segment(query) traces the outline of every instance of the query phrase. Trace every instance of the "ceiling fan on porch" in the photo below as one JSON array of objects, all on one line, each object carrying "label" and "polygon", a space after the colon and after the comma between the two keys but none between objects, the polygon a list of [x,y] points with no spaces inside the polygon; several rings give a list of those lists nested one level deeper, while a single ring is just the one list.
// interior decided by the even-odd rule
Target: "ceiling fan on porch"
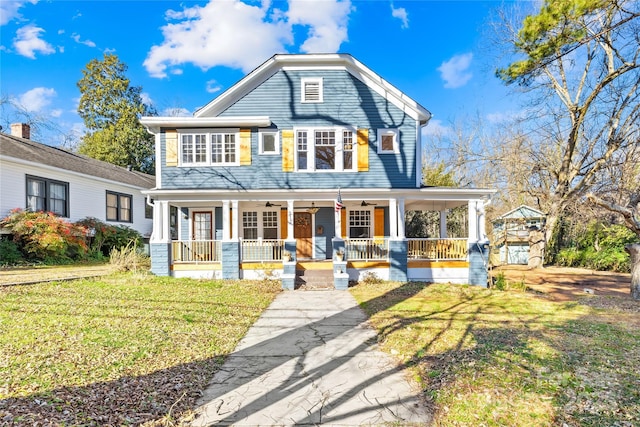
[{"label": "ceiling fan on porch", "polygon": [[267,201],[265,205],[265,207],[279,207],[283,205],[280,204],[275,204],[268,201]]},{"label": "ceiling fan on porch", "polygon": [[374,206],[378,204],[374,203],[367,202],[363,200],[361,204],[362,207],[370,206]]}]

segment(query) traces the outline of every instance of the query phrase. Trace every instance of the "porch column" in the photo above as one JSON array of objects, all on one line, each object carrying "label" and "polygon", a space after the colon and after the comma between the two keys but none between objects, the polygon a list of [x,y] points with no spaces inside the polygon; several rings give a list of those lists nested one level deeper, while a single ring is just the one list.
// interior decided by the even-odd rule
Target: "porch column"
[{"label": "porch column", "polygon": [[159,276],[169,276],[171,263],[170,221],[169,216],[170,216],[169,201],[156,201],[154,207],[153,231],[152,238],[150,242],[151,268],[151,272]]},{"label": "porch column", "polygon": [[484,241],[488,241],[488,237],[486,233],[485,214],[485,205],[483,200],[478,200],[477,210],[478,212],[478,236],[479,240]]},{"label": "porch column", "polygon": [[222,203],[222,214],[223,230],[222,237],[223,241],[229,241],[231,236],[230,221],[230,201],[225,199]]},{"label": "porch column", "polygon": [[238,200],[225,200],[222,205],[223,219],[223,234],[221,267],[222,279],[240,279],[240,263],[241,259],[239,237],[238,231],[239,229],[238,220],[239,216],[238,211]]},{"label": "porch column", "polygon": [[295,240],[294,233],[294,200],[287,200],[287,240]]},{"label": "porch column", "polygon": [[390,238],[396,238],[398,235],[398,214],[397,201],[394,197],[389,200],[389,214],[390,234]]},{"label": "porch column", "polygon": [[403,239],[405,238],[405,200],[402,198],[398,200],[397,217],[397,232],[398,238]]},{"label": "porch column", "polygon": [[488,287],[488,268],[489,246],[488,241],[484,241],[484,236],[479,233],[484,233],[484,226],[480,224],[480,218],[484,219],[484,215],[479,213],[483,210],[483,200],[470,200],[468,203],[468,223],[469,227],[468,244],[469,274],[469,284],[485,287]]},{"label": "porch column", "polygon": [[440,212],[440,238],[444,239],[448,238],[447,227],[447,210],[443,210],[441,211]]}]

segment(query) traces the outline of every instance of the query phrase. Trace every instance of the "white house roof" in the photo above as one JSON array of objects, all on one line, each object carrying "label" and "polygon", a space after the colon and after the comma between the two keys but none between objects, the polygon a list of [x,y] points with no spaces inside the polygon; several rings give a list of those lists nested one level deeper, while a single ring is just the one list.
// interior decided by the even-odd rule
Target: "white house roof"
[{"label": "white house roof", "polygon": [[514,209],[513,209],[495,219],[499,220],[507,218],[544,218],[546,215],[542,212],[529,206],[525,205],[521,205]]},{"label": "white house roof", "polygon": [[432,117],[430,112],[349,54],[276,54],[208,104],[194,113],[194,117],[199,118],[216,116],[261,84],[281,69],[311,69],[315,70],[328,69],[344,69],[364,83],[390,102],[424,125]]}]

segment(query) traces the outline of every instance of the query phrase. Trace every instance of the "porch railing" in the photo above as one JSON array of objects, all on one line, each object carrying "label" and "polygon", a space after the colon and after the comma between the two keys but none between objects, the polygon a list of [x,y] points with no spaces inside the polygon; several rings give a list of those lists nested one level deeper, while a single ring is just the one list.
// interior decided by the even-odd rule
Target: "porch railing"
[{"label": "porch railing", "polygon": [[172,253],[172,260],[175,262],[220,262],[221,258],[222,246],[220,241],[210,240],[189,240],[187,241],[181,240],[172,241],[171,247]]},{"label": "porch railing", "polygon": [[372,239],[349,239],[345,240],[346,259],[350,261],[365,261],[388,260],[388,238],[374,238]]},{"label": "porch railing", "polygon": [[467,238],[444,239],[430,238],[424,239],[408,239],[408,259],[415,259],[440,260],[465,260],[467,257]]},{"label": "porch railing", "polygon": [[278,239],[263,239],[251,240],[243,239],[241,242],[241,261],[257,261],[261,262],[274,261],[281,261],[284,250],[284,240]]}]

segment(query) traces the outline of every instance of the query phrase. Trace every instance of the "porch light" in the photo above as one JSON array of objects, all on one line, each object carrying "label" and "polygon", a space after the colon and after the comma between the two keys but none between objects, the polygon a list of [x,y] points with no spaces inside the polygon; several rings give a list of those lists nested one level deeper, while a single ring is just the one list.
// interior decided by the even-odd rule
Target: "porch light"
[{"label": "porch light", "polygon": [[365,202],[367,201],[362,201],[361,206],[364,207],[374,205],[378,205],[374,203]]},{"label": "porch light", "polygon": [[313,215],[314,214],[316,214],[319,210],[319,208],[315,207],[315,202],[312,202],[311,208],[309,208],[305,211]]}]

